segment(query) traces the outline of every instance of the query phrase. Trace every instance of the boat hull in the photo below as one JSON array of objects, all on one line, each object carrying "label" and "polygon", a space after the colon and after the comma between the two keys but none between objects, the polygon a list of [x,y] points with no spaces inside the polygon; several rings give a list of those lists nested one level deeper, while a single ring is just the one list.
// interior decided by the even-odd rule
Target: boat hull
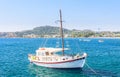
[{"label": "boat hull", "polygon": [[50,62],[52,63],[44,62],[32,61],[33,64],[44,67],[53,68],[82,68],[84,66],[85,62],[85,58],[81,58],[83,59],[78,59],[66,61],[58,62]]}]

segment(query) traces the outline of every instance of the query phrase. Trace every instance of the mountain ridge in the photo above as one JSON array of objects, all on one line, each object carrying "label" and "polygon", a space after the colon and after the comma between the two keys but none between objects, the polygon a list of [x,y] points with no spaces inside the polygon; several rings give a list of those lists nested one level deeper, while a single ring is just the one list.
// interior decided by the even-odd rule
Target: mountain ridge
[{"label": "mountain ridge", "polygon": [[[6,38],[17,37],[31,38],[44,37],[59,37],[60,35],[60,31],[59,33],[60,29],[61,28],[57,27],[48,25],[44,26],[42,26],[36,27],[30,30],[19,31],[13,32],[0,32],[0,37]],[[88,29],[84,30],[80,30],[74,29],[70,30],[65,28],[63,28],[65,38],[66,37],[120,37],[120,32],[115,32],[105,31],[97,32],[90,30],[86,30]]]}]

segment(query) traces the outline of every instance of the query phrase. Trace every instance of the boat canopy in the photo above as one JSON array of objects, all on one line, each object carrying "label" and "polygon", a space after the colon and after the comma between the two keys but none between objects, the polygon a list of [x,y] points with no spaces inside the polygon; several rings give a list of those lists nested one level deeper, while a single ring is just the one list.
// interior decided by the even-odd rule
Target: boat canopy
[{"label": "boat canopy", "polygon": [[[59,52],[63,50],[62,48],[40,48],[35,52]],[[64,50],[69,50],[69,48],[64,48]]]}]

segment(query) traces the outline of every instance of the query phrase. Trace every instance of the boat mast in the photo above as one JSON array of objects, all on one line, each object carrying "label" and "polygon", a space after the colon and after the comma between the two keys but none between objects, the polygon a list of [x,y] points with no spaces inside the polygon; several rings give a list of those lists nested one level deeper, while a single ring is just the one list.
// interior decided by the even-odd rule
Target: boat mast
[{"label": "boat mast", "polygon": [[62,14],[61,9],[59,10],[60,14],[60,33],[62,41],[62,54],[64,57],[64,38],[63,34],[62,21]]}]

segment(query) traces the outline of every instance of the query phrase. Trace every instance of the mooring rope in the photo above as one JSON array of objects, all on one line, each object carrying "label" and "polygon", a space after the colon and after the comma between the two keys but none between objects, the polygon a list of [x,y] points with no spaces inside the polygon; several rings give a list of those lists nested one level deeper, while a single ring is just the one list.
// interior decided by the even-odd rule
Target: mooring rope
[{"label": "mooring rope", "polygon": [[86,65],[93,73],[98,74],[94,69],[91,68],[93,67],[91,67],[86,63],[85,62]]},{"label": "mooring rope", "polygon": [[93,73],[97,75],[101,76],[103,75],[97,72],[91,67],[86,63],[85,64]]}]

